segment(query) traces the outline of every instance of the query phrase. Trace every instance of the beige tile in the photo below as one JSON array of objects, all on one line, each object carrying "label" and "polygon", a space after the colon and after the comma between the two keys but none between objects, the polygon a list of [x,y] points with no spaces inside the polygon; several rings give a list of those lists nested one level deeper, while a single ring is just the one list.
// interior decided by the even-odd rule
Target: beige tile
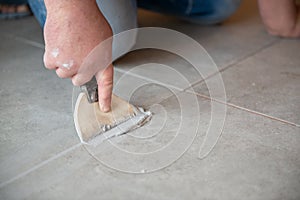
[{"label": "beige tile", "polygon": [[[150,26],[168,28],[185,34],[189,36],[205,48],[220,70],[228,66],[236,63],[271,45],[278,40],[278,38],[268,35],[261,21],[256,5],[255,1],[248,0],[243,2],[238,11],[221,25],[211,26],[201,26],[185,22],[172,17],[141,10],[139,12],[139,20],[141,27],[145,27]],[[131,70],[131,73],[154,80],[169,86],[173,86],[181,90],[186,88],[192,84],[199,82],[215,72],[215,70],[209,73],[204,74],[201,67],[194,66],[186,60],[177,55],[158,49],[144,49],[129,53],[119,60],[116,64],[116,69],[123,72]],[[212,65],[203,57],[203,52],[191,50],[189,44],[184,45],[173,43],[168,46],[176,47],[179,52],[185,52],[189,55],[200,58],[196,64],[207,67]],[[183,80],[177,76],[172,74],[165,68],[161,65],[167,65],[172,70],[188,81]],[[162,43],[167,43],[166,39],[162,39]]]},{"label": "beige tile", "polygon": [[[194,83],[199,82],[202,78],[200,72],[185,60],[171,53],[166,52],[166,51],[150,49],[145,49],[143,50],[138,50],[130,53],[125,56],[115,64],[116,70],[124,73],[126,72],[133,75],[153,81],[166,86],[167,87],[171,87],[178,90],[183,90],[189,87]],[[208,65],[210,64],[204,61],[203,65]]]},{"label": "beige tile", "polygon": [[43,33],[42,29],[35,18],[32,16],[28,17],[22,18],[15,20],[0,20],[0,34],[8,35],[11,37],[16,37],[26,42],[30,42],[37,43],[37,45],[42,45],[44,44],[43,37]]},{"label": "beige tile", "polygon": [[[188,198],[209,199],[294,199],[300,198],[299,188],[299,171],[300,161],[298,155],[300,151],[299,144],[299,128],[283,124],[279,122],[248,113],[237,109],[229,108],[222,136],[213,152],[204,160],[197,159],[199,147],[203,139],[202,133],[206,131],[210,114],[210,103],[198,97],[200,108],[200,117],[199,135],[188,152],[170,166],[162,170],[148,174],[134,174],[122,173],[104,166],[89,155],[84,148],[79,147],[72,151],[12,183],[0,189],[0,194],[8,199],[42,199],[46,198],[57,199],[80,199],[84,198],[95,199],[103,198],[108,199],[184,199]],[[168,112],[168,119],[175,123],[179,120],[177,103],[175,95],[161,103]],[[103,155],[110,156],[112,160],[117,160],[124,165],[139,164],[117,154],[110,143],[106,141],[103,145]],[[146,149],[137,142],[130,142],[128,134],[111,140],[114,144],[124,148],[142,151]],[[165,140],[159,140],[149,139],[150,144],[162,144],[168,142],[174,132],[164,130]],[[191,94],[183,94],[181,98],[189,99]],[[188,136],[191,129],[187,128],[184,133]],[[186,110],[192,114],[194,110]],[[176,149],[181,149],[181,143]],[[159,156],[155,158],[159,161]],[[162,151],[161,155],[165,156]]]},{"label": "beige tile", "polygon": [[73,123],[71,101],[72,103],[72,85],[70,81],[59,79],[54,73],[47,70],[43,67],[42,60],[43,51],[39,49],[8,38],[1,42],[0,46],[1,74],[0,72],[1,96],[0,106],[1,110],[0,128],[1,136],[0,141],[1,145],[0,156],[0,176],[1,182],[6,181],[12,177],[26,170],[72,145],[79,142],[76,135]]},{"label": "beige tile", "polygon": [[[0,91],[1,95],[0,107],[1,109],[0,130],[1,134],[0,141],[1,146],[0,155],[0,175],[1,183],[7,181],[21,173],[48,159],[67,148],[79,142],[74,126],[72,110],[72,96],[73,86],[70,80],[58,78],[55,73],[45,69],[42,62],[43,50],[22,43],[7,37],[0,45],[0,56],[1,64],[0,83],[2,87]],[[116,72],[115,81],[116,81],[114,90],[116,94],[135,104],[145,107],[150,106],[156,101],[161,101],[169,96],[173,94],[173,90],[158,85],[148,81],[126,75]],[[133,91],[132,95],[129,91]],[[147,92],[145,96],[143,92]],[[119,79],[120,84],[117,83]]]},{"label": "beige tile", "polygon": [[[300,81],[299,77],[300,71],[300,65],[298,53],[300,49],[300,44],[298,40],[281,40],[280,42],[249,58],[235,66],[228,69],[221,73],[223,78],[228,102],[240,106],[260,112],[298,124],[300,123],[300,109],[299,105],[300,92]],[[210,96],[204,84],[210,84],[216,79],[213,77],[204,82],[197,85],[193,88],[196,92]],[[218,93],[214,98],[219,99],[220,97]]]},{"label": "beige tile", "polygon": [[152,26],[157,27],[163,27],[175,30],[186,34],[201,44],[208,52],[212,57],[220,69],[243,59],[248,56],[278,40],[278,38],[268,35],[265,30],[260,18],[256,2],[251,0],[243,0],[241,5],[237,12],[221,25],[211,26],[203,26],[187,23],[172,17],[141,10],[139,13],[139,22],[142,27]]},{"label": "beige tile", "polygon": [[139,78],[140,77],[133,76],[129,73],[122,73],[115,70],[113,94],[114,93],[119,96],[128,101],[134,105],[143,107],[148,109],[152,105],[156,103],[160,102],[169,97],[180,92],[180,91],[175,88],[162,85],[150,79],[144,79],[143,77]]},{"label": "beige tile", "polygon": [[[131,53],[117,62],[113,92],[134,104],[151,110],[154,114],[151,122],[129,134],[114,138],[101,144],[94,152],[97,160],[82,146],[73,146],[79,143],[74,127],[72,116],[72,85],[70,80],[61,80],[54,73],[44,69],[42,63],[43,49],[24,44],[31,41],[43,44],[41,30],[33,17],[18,20],[0,21],[1,37],[5,36],[0,45],[0,73],[1,95],[0,108],[1,112],[0,125],[0,199],[209,199],[300,199],[299,186],[300,188],[299,128],[238,109],[228,107],[223,133],[216,146],[209,156],[202,160],[197,157],[212,116],[215,122],[221,122],[225,118],[220,111],[225,104],[214,103],[190,93],[180,92],[192,83],[202,81],[201,77],[188,62],[172,54],[155,50],[144,50]],[[145,12],[140,15],[140,26],[161,26],[177,30],[187,34],[202,44],[212,56],[220,68],[240,62],[222,73],[229,102],[238,105],[299,124],[299,64],[298,58],[299,40],[283,40],[277,43],[277,38],[267,35],[260,21],[255,2],[251,0],[244,0],[239,11],[221,26],[202,27],[186,23],[174,18]],[[158,166],[163,166],[174,160],[176,161],[166,168],[152,173],[138,174],[123,173],[109,168],[116,166],[131,171],[147,172]],[[210,126],[212,132],[207,137],[218,136],[223,123],[217,123]],[[208,95],[205,83],[194,86],[196,92]],[[133,153],[129,155],[118,151],[113,145]],[[162,150],[149,156],[143,155],[160,148]],[[174,70],[170,70],[152,62],[168,65]],[[192,140],[192,145],[184,155],[177,159],[189,146]],[[180,73],[187,81],[176,78]],[[184,45],[183,50],[190,51]],[[138,152],[144,156],[138,158]],[[211,113],[213,104],[215,111]],[[194,141],[194,133],[198,133]]]}]

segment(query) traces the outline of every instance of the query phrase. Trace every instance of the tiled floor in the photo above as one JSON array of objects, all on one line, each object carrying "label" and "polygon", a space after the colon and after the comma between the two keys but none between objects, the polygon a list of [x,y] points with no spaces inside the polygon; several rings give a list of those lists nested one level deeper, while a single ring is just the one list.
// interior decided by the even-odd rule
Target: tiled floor
[{"label": "tiled floor", "polygon": [[[201,77],[188,62],[173,54],[156,50],[144,50],[132,52],[116,62],[115,85],[115,93],[137,105],[150,109],[154,113],[153,120],[147,125],[128,134],[113,139],[93,149],[80,146],[73,123],[72,114],[72,83],[68,80],[61,80],[52,72],[45,69],[42,64],[43,46],[42,32],[32,17],[16,21],[0,21],[0,75],[1,93],[0,108],[1,112],[0,125],[0,199],[248,199],[300,199],[300,86],[300,61],[299,57],[300,41],[276,38],[268,35],[260,21],[254,0],[246,0],[236,14],[220,26],[202,27],[185,23],[176,19],[140,10],[140,26],[161,26],[185,33],[200,43],[213,58],[221,72],[228,101],[223,101],[217,92],[212,102],[206,86],[216,79],[216,75]],[[222,129],[222,134],[213,151],[203,159],[198,158],[201,144],[209,137],[205,137],[208,129],[217,137]],[[167,65],[187,79],[189,83],[177,81],[176,76],[161,65]],[[223,128],[223,112],[223,108],[227,108],[225,123]],[[143,63],[142,67],[134,68]]]}]

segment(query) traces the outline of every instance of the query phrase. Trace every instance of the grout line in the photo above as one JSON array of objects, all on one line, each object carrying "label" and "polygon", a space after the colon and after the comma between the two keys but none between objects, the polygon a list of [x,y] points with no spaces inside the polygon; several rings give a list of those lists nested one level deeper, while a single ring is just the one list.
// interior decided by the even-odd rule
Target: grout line
[{"label": "grout line", "polygon": [[38,42],[33,41],[22,37],[17,36],[13,36],[6,34],[0,34],[11,39],[13,39],[17,41],[21,42],[25,44],[32,45],[30,46],[36,47],[42,49],[46,48],[45,47],[45,45]]},{"label": "grout line", "polygon": [[215,101],[219,103],[225,104],[232,107],[254,114],[258,115],[287,124],[297,127],[300,127],[300,124],[298,124],[282,119],[272,116],[256,111],[243,107],[230,103],[217,100],[218,99],[213,99],[208,96],[197,93],[190,90],[192,88],[196,85],[200,83],[204,82],[208,79],[212,77],[220,72],[222,72],[229,68],[230,68],[240,63],[253,56],[270,47],[274,45],[280,41],[281,40],[274,40],[274,41],[262,47],[256,51],[242,57],[234,62],[233,62],[222,68],[217,72],[216,72],[197,82],[192,84],[192,86],[185,89],[184,88],[184,92],[186,92],[191,93],[206,99],[209,100]]},{"label": "grout line", "polygon": [[[144,80],[155,83],[160,85],[165,86],[169,88],[170,88],[180,91],[178,92],[183,92],[184,90],[184,88],[180,88],[173,85],[172,85],[165,83],[149,78],[148,78],[144,76],[133,73],[132,72],[117,68],[114,69],[114,70],[121,73],[126,74],[128,74],[134,77]],[[188,88],[190,88],[189,86]]]},{"label": "grout line", "polygon": [[81,142],[70,147],[50,158],[42,162],[27,170],[23,172],[8,180],[1,183],[0,184],[0,189],[13,182],[31,173],[36,170],[57,159],[63,156],[73,150],[82,145]]},{"label": "grout line", "polygon": [[297,127],[300,127],[300,124],[297,124],[283,119],[272,116],[256,111],[246,108],[236,105],[229,103],[226,104],[228,105],[235,108],[246,111],[250,113],[251,113],[265,117],[273,120],[281,122],[287,124]]},{"label": "grout line", "polygon": [[[31,168],[23,172],[8,180],[1,183],[0,184],[0,189],[13,182],[27,175],[40,168],[57,159],[61,157],[75,149],[81,146],[82,144],[83,143],[78,143],[66,149],[61,152],[60,152],[54,156],[49,158],[50,159],[45,160]],[[160,103],[173,96],[177,94],[172,94],[162,99],[159,103]],[[180,93],[185,92],[183,91],[177,91]],[[94,157],[93,155],[92,157]]]},{"label": "grout line", "polygon": [[[169,87],[179,91],[180,92],[186,92],[191,93],[206,99],[215,101],[219,103],[225,104],[235,108],[249,112],[255,114],[265,117],[291,125],[298,127],[300,127],[300,125],[278,118],[274,117],[255,111],[242,107],[233,104],[220,101],[215,99],[211,99],[210,97],[189,91],[188,89],[199,83],[203,82],[216,74],[225,70],[233,66],[254,55],[278,42],[278,40],[274,41],[258,50],[243,57],[235,61],[220,69],[219,71],[212,74],[199,81],[194,83],[189,87],[185,89],[179,88],[175,86],[167,84],[136,74],[121,69],[115,68],[116,71],[123,73],[127,73],[132,76],[145,80]],[[11,183],[31,173],[36,170],[57,159],[61,157],[82,145],[81,142],[70,147],[50,158],[21,173],[10,179],[4,182],[0,183],[0,189]],[[16,36],[12,36],[4,34],[4,36],[8,37],[32,46],[39,48],[44,49],[44,45],[37,42],[33,41],[20,37]],[[172,95],[164,99],[170,98]]]},{"label": "grout line", "polygon": [[35,47],[42,49],[46,48],[45,47],[44,45],[34,41],[31,41],[31,40],[20,37],[14,37],[15,40],[19,41],[32,46]]},{"label": "grout line", "polygon": [[200,83],[204,82],[208,79],[209,79],[217,74],[222,72],[236,65],[241,63],[242,62],[253,56],[270,47],[274,45],[280,41],[280,40],[277,39],[264,46],[255,51],[245,55],[238,59],[230,63],[229,63],[223,67],[221,67],[218,71],[211,74],[199,81],[192,83],[190,87],[184,89],[184,91],[186,91],[191,88]]},{"label": "grout line", "polygon": [[211,98],[208,96],[195,92],[189,90],[185,91],[185,92],[189,93],[194,94],[202,98],[213,101],[230,106],[231,107],[241,110],[257,115],[271,119],[277,121],[290,125],[297,127],[300,127],[300,124],[297,124],[283,119],[272,116],[256,111],[243,107],[230,103],[221,101],[216,99]]},{"label": "grout line", "polygon": [[176,96],[180,94],[181,93],[185,92],[184,89],[176,87],[176,86],[171,85],[163,83],[159,81],[156,81],[152,79],[136,74],[132,73],[129,71],[124,70],[117,68],[114,69],[114,70],[120,73],[126,74],[126,73],[130,75],[131,76],[142,79],[143,80],[144,80],[155,83],[159,85],[166,86],[168,89],[171,88],[178,91],[178,93],[172,92],[172,94],[168,95],[169,96],[163,98],[161,101],[160,101],[156,103],[160,103],[164,101],[173,96]]}]

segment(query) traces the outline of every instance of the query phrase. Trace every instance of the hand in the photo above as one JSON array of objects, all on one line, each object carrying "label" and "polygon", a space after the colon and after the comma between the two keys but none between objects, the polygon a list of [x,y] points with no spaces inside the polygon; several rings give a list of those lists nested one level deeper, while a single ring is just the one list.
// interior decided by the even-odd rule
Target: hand
[{"label": "hand", "polygon": [[47,9],[47,18],[44,29],[45,47],[44,62],[47,69],[55,69],[58,76],[62,78],[71,78],[74,85],[82,85],[90,80],[95,74],[98,84],[99,103],[100,109],[104,112],[109,112],[111,105],[111,99],[113,84],[113,67],[111,63],[111,55],[112,51],[110,42],[106,42],[105,49],[104,47],[98,55],[102,58],[97,58],[98,61],[102,59],[101,64],[106,65],[104,66],[85,68],[81,67],[81,65],[88,54],[101,42],[112,36],[112,32],[111,28],[104,17],[99,10],[95,0],[71,0],[67,1],[55,0],[45,0],[45,4]]}]

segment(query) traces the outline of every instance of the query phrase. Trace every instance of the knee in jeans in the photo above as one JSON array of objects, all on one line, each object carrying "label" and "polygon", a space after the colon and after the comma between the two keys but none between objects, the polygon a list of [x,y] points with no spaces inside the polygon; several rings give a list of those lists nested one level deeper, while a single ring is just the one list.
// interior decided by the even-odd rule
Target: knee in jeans
[{"label": "knee in jeans", "polygon": [[216,17],[219,23],[225,20],[231,16],[233,14],[234,14],[239,7],[241,0],[220,0],[215,2],[219,2],[218,5],[215,6],[216,10],[215,8]]},{"label": "knee in jeans", "polygon": [[208,12],[200,13],[195,12],[193,15],[182,18],[193,23],[206,25],[213,24],[221,23],[222,22],[232,15],[238,8],[240,4],[241,0],[206,0],[206,4],[201,5],[203,6],[207,6],[207,8]]}]

